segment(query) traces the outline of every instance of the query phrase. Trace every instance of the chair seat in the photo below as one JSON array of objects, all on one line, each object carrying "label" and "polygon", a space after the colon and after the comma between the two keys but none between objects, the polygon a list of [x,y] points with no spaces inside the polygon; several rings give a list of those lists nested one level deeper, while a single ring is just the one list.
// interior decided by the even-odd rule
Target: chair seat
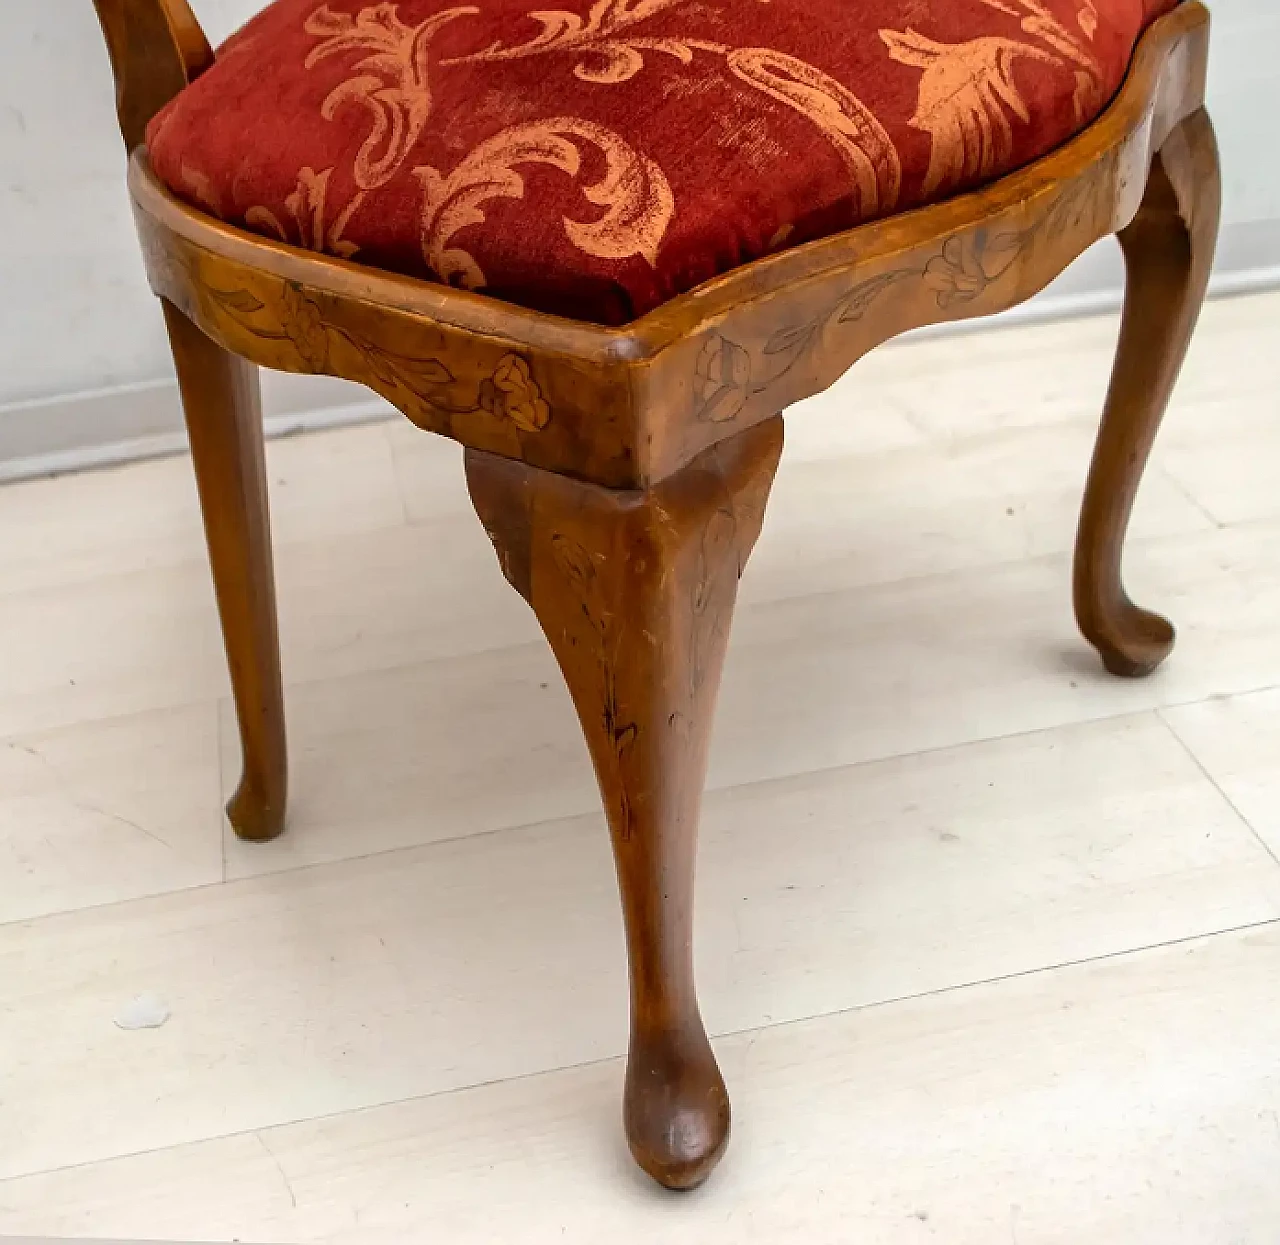
[{"label": "chair seat", "polygon": [[154,119],[147,140],[154,171],[183,200],[246,229],[366,265],[441,280],[533,308],[604,324],[622,324],[718,274],[780,249],[975,188],[1053,149],[1096,117],[1119,87],[1142,29],[1178,0],[596,0],[554,10],[515,0],[448,6],[442,1],[276,0],[220,49],[216,63]]}]

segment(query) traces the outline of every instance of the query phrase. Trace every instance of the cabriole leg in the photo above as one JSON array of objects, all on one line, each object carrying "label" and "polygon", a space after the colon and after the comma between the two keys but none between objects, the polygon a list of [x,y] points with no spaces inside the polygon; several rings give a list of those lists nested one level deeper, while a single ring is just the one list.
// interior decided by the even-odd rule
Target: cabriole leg
[{"label": "cabriole leg", "polygon": [[467,451],[467,474],[471,495],[508,578],[532,606],[564,673],[588,742],[608,816],[622,897],[630,961],[632,1028],[623,1118],[632,1152],[642,1168],[668,1188],[691,1188],[705,1179],[725,1148],[731,1123],[728,1097],[700,1017],[692,961],[693,891],[696,836],[714,708],[740,574],[758,535],[782,443],[782,420],[777,418],[711,448],[650,492],[616,492],[475,451]]},{"label": "cabriole leg", "polygon": [[1144,200],[1136,218],[1119,236],[1127,266],[1127,290],[1118,353],[1084,499],[1075,557],[1074,600],[1078,624],[1111,673],[1132,677],[1149,674],[1166,658],[1174,643],[1174,629],[1167,620],[1132,603],[1125,590],[1121,573],[1123,544],[1136,492],[1155,436],[1177,378],[1204,299],[1218,232],[1221,189],[1216,142],[1208,114],[1200,109],[1171,133],[1153,163]]}]

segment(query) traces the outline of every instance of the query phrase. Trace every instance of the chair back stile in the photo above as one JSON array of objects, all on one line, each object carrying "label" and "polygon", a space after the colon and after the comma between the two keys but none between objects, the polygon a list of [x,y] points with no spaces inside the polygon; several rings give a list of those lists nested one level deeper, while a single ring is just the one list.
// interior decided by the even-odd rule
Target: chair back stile
[{"label": "chair back stile", "polygon": [[213,50],[186,0],[93,0],[105,36],[116,85],[117,112],[122,135],[129,152],[144,143],[147,124],[165,104],[213,63]]}]

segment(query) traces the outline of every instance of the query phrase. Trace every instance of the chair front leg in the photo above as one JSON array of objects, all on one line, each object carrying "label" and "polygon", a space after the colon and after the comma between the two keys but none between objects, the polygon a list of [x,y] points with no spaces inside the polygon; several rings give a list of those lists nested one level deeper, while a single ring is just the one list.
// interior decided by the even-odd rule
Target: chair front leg
[{"label": "chair front leg", "polygon": [[1173,649],[1174,629],[1165,618],[1136,606],[1125,592],[1121,571],[1123,543],[1143,469],[1184,359],[1205,296],[1218,234],[1221,188],[1217,146],[1209,116],[1202,108],[1175,128],[1155,158],[1139,214],[1118,236],[1126,259],[1127,289],[1117,358],[1088,481],[1077,540],[1074,577],[1074,601],[1078,624],[1112,674],[1134,677],[1151,673]]},{"label": "chair front leg", "polygon": [[226,812],[239,837],[250,840],[269,840],[283,830],[287,790],[285,727],[259,386],[256,368],[217,345],[167,300],[163,306],[181,390],[242,745],[244,773]]},{"label": "chair front leg", "polygon": [[780,416],[709,449],[678,473],[647,492],[614,492],[473,450],[466,453],[468,488],[508,579],[532,606],[561,666],[582,724],[607,811],[622,898],[631,970],[631,1037],[623,1119],[632,1152],[642,1169],[669,1188],[692,1188],[705,1179],[725,1148],[731,1123],[728,1097],[700,1017],[692,961],[693,886],[697,828],[714,708],[739,577],[759,533],[783,441]]}]

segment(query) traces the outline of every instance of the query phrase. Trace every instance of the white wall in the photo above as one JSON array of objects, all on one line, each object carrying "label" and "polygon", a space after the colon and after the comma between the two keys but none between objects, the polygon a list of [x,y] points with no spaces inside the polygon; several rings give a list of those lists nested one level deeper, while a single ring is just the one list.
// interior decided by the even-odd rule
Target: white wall
[{"label": "white wall", "polygon": [[[5,32],[0,47],[0,287],[7,295],[0,302],[0,404],[157,377],[167,372],[162,326],[143,279],[123,180],[124,156],[113,110],[113,89],[101,34],[88,0],[0,0]],[[253,0],[196,0],[210,34],[221,38],[262,5]]]},{"label": "white wall", "polygon": [[[175,389],[157,307],[144,283],[123,182],[123,152],[115,125],[107,60],[91,5],[85,0],[0,0],[5,29],[0,49],[0,301],[0,475],[58,464],[69,454],[135,436],[172,438],[178,422]],[[1275,0],[1216,0],[1211,102],[1222,142],[1226,180],[1226,223],[1220,265],[1224,275],[1280,266],[1280,160],[1275,159],[1280,90],[1274,59],[1280,50],[1280,7]],[[362,391],[314,378],[277,378],[268,389],[268,409],[279,414],[367,400]],[[1119,270],[1111,244],[1094,250],[1048,295],[1050,312],[1064,295],[1095,299],[1099,292],[1118,291]],[[196,0],[195,6],[215,42],[262,6],[262,0]]]}]

